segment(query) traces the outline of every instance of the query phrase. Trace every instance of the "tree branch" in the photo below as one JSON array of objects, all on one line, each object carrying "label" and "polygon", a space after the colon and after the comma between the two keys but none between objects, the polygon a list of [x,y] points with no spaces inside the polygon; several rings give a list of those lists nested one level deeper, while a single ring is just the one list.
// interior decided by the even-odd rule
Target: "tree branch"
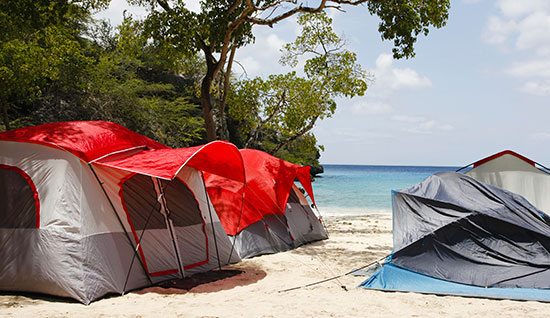
[{"label": "tree branch", "polygon": [[317,119],[320,117],[318,116],[314,116],[316,117],[313,117],[310,123],[297,133],[289,138],[282,142],[270,152],[271,155],[275,155],[281,148],[287,145],[302,136],[313,128]]},{"label": "tree branch", "polygon": [[271,120],[279,111],[286,101],[286,88],[283,92],[281,97],[277,105],[269,115],[264,119],[263,120],[260,118],[259,122],[256,126],[253,133],[251,133],[251,134],[247,141],[244,148],[248,148],[252,142],[256,140],[258,134],[265,124]]},{"label": "tree branch", "polygon": [[[356,6],[360,4],[368,2],[370,0],[322,0],[320,4],[316,7],[303,6],[301,4],[294,8],[280,14],[275,17],[269,19],[256,17],[247,17],[246,22],[259,25],[267,25],[271,27],[280,21],[285,19],[298,13],[317,13],[321,11],[326,8],[334,8],[340,10],[342,9],[338,6],[327,4],[332,3],[339,5],[345,4],[346,5]],[[274,6],[280,5],[283,1],[277,1],[263,8],[257,6],[253,4],[251,0],[246,0],[247,6],[252,9],[253,12],[257,12],[264,11]]]},{"label": "tree branch", "polygon": [[[297,7],[282,13],[274,18],[268,19],[264,19],[252,17],[247,17],[246,22],[259,25],[267,25],[271,27],[276,23],[298,13],[317,13],[321,11],[325,8],[326,2],[329,0],[322,0],[318,7],[305,7],[301,4]],[[254,6],[255,10],[253,11],[264,11],[264,8],[259,8]],[[247,0],[247,4],[251,5],[251,1]]]},{"label": "tree branch", "polygon": [[163,0],[156,0],[159,5],[167,12],[172,12],[172,10],[167,1]]}]

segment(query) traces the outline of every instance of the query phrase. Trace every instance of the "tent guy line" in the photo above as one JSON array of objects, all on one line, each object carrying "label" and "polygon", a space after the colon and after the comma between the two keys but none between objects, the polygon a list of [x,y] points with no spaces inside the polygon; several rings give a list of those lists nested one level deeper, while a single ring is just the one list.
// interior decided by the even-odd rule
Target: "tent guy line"
[{"label": "tent guy line", "polygon": [[[279,292],[277,293],[282,293],[291,291],[305,288],[317,285],[334,280],[338,280],[338,279],[354,273],[361,270],[369,267],[375,264],[379,264],[382,260],[386,259],[392,254],[388,254],[372,262],[342,274],[341,274],[331,277],[318,281],[304,285],[290,288],[277,291]],[[340,286],[343,290],[348,291],[348,290],[345,285],[341,284],[340,285]]]}]

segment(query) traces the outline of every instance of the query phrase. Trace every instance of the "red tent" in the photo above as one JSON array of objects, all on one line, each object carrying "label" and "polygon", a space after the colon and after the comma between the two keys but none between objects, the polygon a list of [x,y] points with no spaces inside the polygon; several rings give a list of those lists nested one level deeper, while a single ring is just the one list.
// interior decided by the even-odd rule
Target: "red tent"
[{"label": "red tent", "polygon": [[242,186],[245,180],[242,156],[236,146],[224,141],[216,141],[202,146],[178,149],[172,149],[114,123],[99,121],[78,121],[55,123],[0,132],[0,246],[0,290],[40,292],[54,295],[74,298],[86,304],[112,291],[120,293],[168,279],[187,276],[239,261],[240,257],[233,250],[233,245],[210,204],[202,175],[203,171],[213,174]]},{"label": "red tent", "polygon": [[[243,149],[240,150],[244,163],[246,174],[246,185],[211,174],[205,174],[207,189],[211,200],[228,235],[235,235],[248,226],[259,221],[265,216],[271,214],[277,214],[284,215],[287,202],[295,179],[299,180],[314,203],[314,198],[311,184],[310,167],[293,164],[258,150]],[[241,200],[243,197],[244,190],[244,204]]]}]

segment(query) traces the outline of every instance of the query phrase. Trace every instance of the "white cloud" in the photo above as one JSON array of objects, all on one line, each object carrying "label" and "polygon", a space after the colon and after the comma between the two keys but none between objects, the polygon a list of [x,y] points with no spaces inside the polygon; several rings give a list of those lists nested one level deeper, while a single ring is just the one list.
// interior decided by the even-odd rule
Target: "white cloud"
[{"label": "white cloud", "polygon": [[522,91],[529,94],[541,96],[550,96],[550,80],[546,80],[542,81],[529,81],[524,84],[521,89],[521,91]]},{"label": "white cloud", "polygon": [[277,34],[271,34],[267,37],[266,41],[269,48],[269,49],[276,50],[278,53],[282,47],[286,44]]},{"label": "white cloud", "polygon": [[200,4],[199,0],[186,0],[185,3],[186,8],[194,12],[200,12],[201,8],[200,9]]},{"label": "white cloud", "polygon": [[547,11],[535,12],[529,15],[520,21],[517,27],[518,29],[518,35],[515,44],[517,49],[523,50],[534,49],[539,55],[544,53],[548,50],[550,43],[550,25],[550,9]]},{"label": "white cloud", "polygon": [[[265,26],[259,26],[254,29],[255,40],[254,43],[238,49],[236,55],[235,60],[241,63],[246,69],[247,75],[252,78],[258,76],[267,76],[268,74],[281,73],[286,71],[280,69],[283,67],[278,62],[281,56],[281,47],[294,39],[293,32],[295,23],[295,19],[292,19],[279,23],[273,29]],[[254,65],[247,65],[248,61],[255,61]],[[234,72],[241,73],[237,68]]]},{"label": "white cloud", "polygon": [[391,54],[380,54],[376,61],[376,68],[372,72],[375,77],[375,81],[372,86],[377,92],[382,91],[389,93],[389,92],[404,88],[423,88],[432,86],[432,82],[427,77],[419,75],[415,70],[408,68],[399,68],[393,67],[393,59]]},{"label": "white cloud", "polygon": [[92,16],[96,19],[105,19],[109,21],[113,26],[120,25],[123,20],[123,13],[125,10],[127,14],[129,14],[138,19],[144,19],[147,15],[147,11],[145,7],[131,6],[128,4],[126,0],[112,0],[109,4],[108,9],[98,12]]},{"label": "white cloud", "polygon": [[393,112],[393,109],[389,104],[381,102],[370,102],[367,100],[363,100],[357,102],[353,104],[353,110],[358,113],[375,114],[384,114]]},{"label": "white cloud", "polygon": [[376,66],[377,70],[385,70],[391,67],[391,66],[393,62],[393,58],[391,54],[380,54],[377,59],[376,62]]},{"label": "white cloud", "polygon": [[544,54],[550,54],[550,22],[550,1],[546,0],[496,0],[496,6],[499,11],[499,15],[493,15],[489,16],[483,35],[485,41],[490,44],[503,45],[508,42],[513,43],[515,49],[522,50],[532,50],[539,55]]},{"label": "white cloud", "polygon": [[395,115],[397,116],[392,116],[391,119],[395,121],[411,123],[420,123],[425,121],[427,120],[423,117],[412,116],[404,115]]},{"label": "white cloud", "polygon": [[527,53],[527,58],[508,67],[504,72],[513,77],[523,80],[525,83],[519,85],[521,91],[527,94],[546,96],[550,96],[550,59],[550,11],[550,0],[496,0],[495,4],[499,14],[490,16],[487,22],[483,36],[486,43],[507,47],[510,49]]},{"label": "white cloud", "polygon": [[[374,75],[375,79],[370,84],[365,97],[356,99],[352,107],[353,113],[373,115],[391,115],[395,113],[394,108],[389,101],[395,96],[397,91],[405,89],[419,89],[432,86],[432,82],[427,77],[419,75],[415,70],[408,68],[399,68],[394,66],[393,62],[393,58],[391,54],[380,54],[376,60],[375,69],[368,71]],[[422,117],[417,117],[400,114],[391,117],[392,121],[421,124],[429,121]]]},{"label": "white cloud", "polygon": [[432,82],[426,77],[420,77],[417,72],[409,68],[405,68],[403,69],[393,69],[393,75],[395,80],[392,86],[396,89],[402,87],[419,88],[428,87],[432,87]]},{"label": "white cloud", "polygon": [[443,131],[449,131],[454,130],[454,126],[453,126],[449,124],[443,124],[437,127],[439,128],[439,129]]},{"label": "white cloud", "polygon": [[[248,56],[244,58],[239,60],[240,63],[244,68],[248,76],[252,78],[258,74],[262,68],[261,63],[256,59],[252,56]],[[242,69],[240,68],[232,68],[232,69],[235,73],[240,74],[242,73]]]},{"label": "white cloud", "polygon": [[490,44],[503,44],[513,33],[517,29],[517,25],[515,21],[511,20],[505,20],[499,17],[495,16],[490,16],[489,18],[483,34],[483,37],[486,42]]},{"label": "white cloud", "polygon": [[550,77],[550,60],[546,59],[538,59],[522,62],[516,63],[509,68],[506,72],[511,75],[518,77]]},{"label": "white cloud", "polygon": [[541,11],[550,10],[550,3],[546,0],[496,0],[496,6],[501,12],[505,17],[516,18],[530,14],[534,12]]},{"label": "white cloud", "polygon": [[[245,47],[238,50],[235,58],[245,69],[248,77],[252,78],[258,76],[280,72],[280,65],[278,61],[280,57],[280,48],[286,43],[275,34],[270,34],[266,36],[258,36],[256,39],[255,45]],[[233,71],[238,74],[242,73],[242,68],[234,68]]]}]

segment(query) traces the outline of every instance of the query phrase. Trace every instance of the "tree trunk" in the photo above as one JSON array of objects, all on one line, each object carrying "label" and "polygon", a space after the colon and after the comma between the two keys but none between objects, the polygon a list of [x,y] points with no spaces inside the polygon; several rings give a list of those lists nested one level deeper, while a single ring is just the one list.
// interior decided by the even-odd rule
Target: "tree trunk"
[{"label": "tree trunk", "polygon": [[210,90],[214,76],[215,66],[210,63],[207,63],[207,72],[201,83],[201,99],[202,113],[205,124],[206,133],[208,142],[213,141],[217,139],[216,132],[216,127],[213,114],[211,101],[210,96]]},{"label": "tree trunk", "polygon": [[0,98],[0,101],[2,109],[2,114],[3,120],[6,130],[10,130],[10,126],[9,123],[10,123],[7,110],[7,103],[5,99],[4,98]]},{"label": "tree trunk", "polygon": [[225,123],[226,123],[225,113],[226,103],[228,95],[230,88],[230,79],[232,67],[233,62],[236,50],[236,46],[232,46],[231,49],[229,59],[226,70],[224,76],[224,82],[222,99],[221,99],[219,107],[220,117],[220,127],[221,135],[222,139],[225,139],[226,127]]}]

